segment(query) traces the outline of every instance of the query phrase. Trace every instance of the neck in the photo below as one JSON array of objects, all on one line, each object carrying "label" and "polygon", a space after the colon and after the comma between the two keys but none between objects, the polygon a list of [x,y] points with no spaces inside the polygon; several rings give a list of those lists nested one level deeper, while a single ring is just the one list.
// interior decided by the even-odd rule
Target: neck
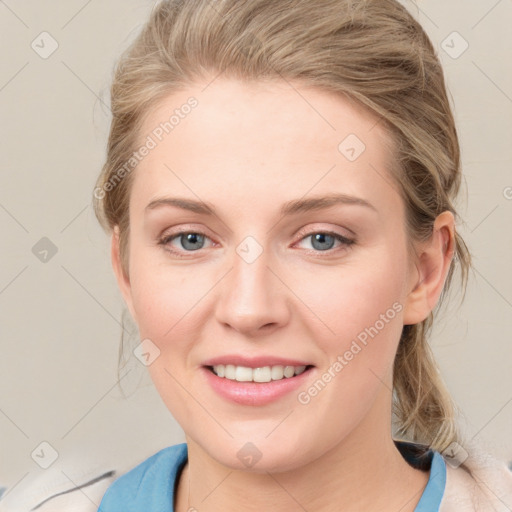
[{"label": "neck", "polygon": [[395,445],[390,432],[390,422],[381,422],[377,431],[374,418],[383,418],[382,410],[370,415],[353,431],[338,444],[310,463],[284,472],[270,471],[258,472],[237,470],[225,466],[212,459],[198,444],[187,438],[188,450],[188,462],[181,474],[176,501],[176,511],[224,512],[234,510],[259,511],[263,510],[286,511],[292,509],[325,512],[343,511],[348,512],[367,510],[413,512],[427,483],[430,474],[413,468],[405,461]]}]

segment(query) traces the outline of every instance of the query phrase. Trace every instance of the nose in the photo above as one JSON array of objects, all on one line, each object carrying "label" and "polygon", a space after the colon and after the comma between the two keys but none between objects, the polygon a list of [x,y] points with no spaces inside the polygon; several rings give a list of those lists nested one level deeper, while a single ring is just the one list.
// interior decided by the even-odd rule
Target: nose
[{"label": "nose", "polygon": [[[283,283],[284,279],[279,276],[278,266],[271,257],[269,250],[264,250],[253,260],[254,254],[248,257],[242,250],[234,251],[231,270],[222,281],[222,285],[219,290],[216,308],[216,317],[219,322],[239,332],[252,337],[266,335],[285,325],[289,318],[289,310],[287,296],[287,287]],[[250,250],[255,251],[254,246]]]}]

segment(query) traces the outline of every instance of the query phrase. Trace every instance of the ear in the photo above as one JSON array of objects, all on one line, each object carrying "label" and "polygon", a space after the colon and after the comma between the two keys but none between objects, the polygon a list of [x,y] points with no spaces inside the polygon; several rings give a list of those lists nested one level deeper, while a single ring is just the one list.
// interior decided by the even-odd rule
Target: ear
[{"label": "ear", "polygon": [[134,311],[129,276],[126,275],[122,269],[120,253],[119,226],[115,226],[112,234],[111,243],[111,259],[114,272],[120,291],[133,319],[137,321]]},{"label": "ear", "polygon": [[417,259],[415,263],[416,271],[411,274],[412,290],[408,293],[405,303],[403,321],[404,325],[411,325],[419,323],[426,319],[437,303],[442,291],[454,253],[455,245],[455,224],[453,214],[449,211],[444,211],[435,220],[432,234],[429,240],[419,245],[416,251]]}]

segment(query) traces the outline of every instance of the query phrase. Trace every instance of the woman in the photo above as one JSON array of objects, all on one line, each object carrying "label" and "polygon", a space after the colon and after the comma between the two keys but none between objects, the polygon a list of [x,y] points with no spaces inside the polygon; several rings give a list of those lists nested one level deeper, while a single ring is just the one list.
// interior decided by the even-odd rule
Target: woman
[{"label": "woman", "polygon": [[143,341],[137,350],[165,404],[184,430],[187,442],[162,450],[112,483],[101,502],[100,511],[333,510],[356,511],[511,510],[512,478],[503,462],[486,462],[476,448],[460,437],[452,404],[426,341],[435,314],[459,266],[464,289],[471,262],[469,252],[457,230],[454,203],[461,180],[459,143],[440,65],[426,33],[402,6],[393,0],[365,1],[175,0],[158,3],[141,33],[119,63],[111,90],[113,115],[106,162],[95,191],[97,217],[112,237],[112,260],[119,287]]}]

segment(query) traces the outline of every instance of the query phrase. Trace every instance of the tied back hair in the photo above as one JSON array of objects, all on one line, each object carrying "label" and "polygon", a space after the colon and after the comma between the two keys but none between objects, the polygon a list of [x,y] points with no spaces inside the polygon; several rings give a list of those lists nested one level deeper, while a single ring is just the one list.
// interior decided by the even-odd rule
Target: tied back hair
[{"label": "tied back hair", "polygon": [[[157,3],[139,34],[118,62],[111,90],[112,119],[105,163],[96,185],[104,190],[117,171],[131,156],[143,139],[141,128],[147,115],[167,96],[197,82],[208,83],[219,75],[243,81],[282,80],[308,85],[348,98],[378,118],[393,143],[394,166],[391,170],[393,180],[403,199],[406,210],[406,230],[410,243],[429,240],[437,216],[447,209],[459,220],[454,205],[461,183],[459,142],[441,65],[431,42],[422,27],[402,5],[394,0],[249,0],[168,0]],[[455,269],[459,269],[464,296],[471,263],[470,254],[460,234],[456,232],[453,258],[439,302],[426,319],[418,324],[404,326],[394,362],[393,383],[393,406],[394,426],[397,437],[421,443],[442,452],[454,441],[462,443],[456,421],[455,406],[441,377],[428,341],[434,318],[452,285]],[[109,234],[116,226],[119,230],[122,269],[128,278],[129,200],[133,175],[132,171],[100,198],[94,197],[96,217]]]}]

